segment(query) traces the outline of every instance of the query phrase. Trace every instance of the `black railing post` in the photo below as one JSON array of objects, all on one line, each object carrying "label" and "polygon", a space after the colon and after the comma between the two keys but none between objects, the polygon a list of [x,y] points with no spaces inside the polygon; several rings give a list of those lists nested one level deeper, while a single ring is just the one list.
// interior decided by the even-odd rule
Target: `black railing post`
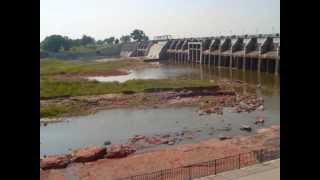
[{"label": "black railing post", "polygon": [[240,157],[241,153],[239,153],[238,161],[239,169],[241,168],[241,162]]},{"label": "black railing post", "polygon": [[216,158],[214,161],[214,165],[215,169],[214,167],[215,171],[215,176],[217,173],[216,162]]},{"label": "black railing post", "polygon": [[189,178],[187,179],[191,180],[192,179],[191,168],[193,166],[189,166],[188,168],[188,172]]},{"label": "black railing post", "polygon": [[161,180],[164,180],[163,170],[161,170],[160,173]]},{"label": "black railing post", "polygon": [[260,161],[261,163],[264,162],[264,152],[262,148],[260,151]]}]

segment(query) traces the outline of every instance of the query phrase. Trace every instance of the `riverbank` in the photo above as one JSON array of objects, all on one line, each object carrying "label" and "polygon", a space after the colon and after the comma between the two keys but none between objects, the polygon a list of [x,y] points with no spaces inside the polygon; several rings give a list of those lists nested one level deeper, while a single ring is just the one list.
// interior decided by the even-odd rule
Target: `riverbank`
[{"label": "riverbank", "polygon": [[[137,60],[122,59],[110,61],[66,61],[54,59],[43,59],[40,64],[40,118],[53,118],[77,115],[82,115],[95,112],[101,109],[136,107],[141,108],[162,106],[163,107],[195,105],[200,102],[205,102],[213,98],[212,93],[216,96],[221,95],[220,91],[235,95],[240,88],[247,88],[254,92],[255,87],[251,87],[247,84],[241,81],[234,80],[234,81],[221,80],[217,81],[211,80],[196,80],[174,79],[148,79],[128,80],[122,83],[116,82],[101,82],[88,80],[88,77],[114,77],[129,74],[129,70],[138,69],[156,68],[160,66],[159,64],[147,63],[142,60],[136,59]],[[194,93],[192,88],[199,88],[204,91]],[[196,99],[196,96],[201,96],[202,98]]]},{"label": "riverbank", "polygon": [[225,82],[227,81],[219,82],[173,80],[129,80],[131,81],[118,85],[124,88],[121,93],[113,93],[100,95],[67,97],[47,99],[40,101],[40,118],[53,117],[62,117],[82,115],[98,112],[96,111],[117,108],[129,108],[133,107],[138,108],[155,108],[172,107],[195,106],[202,107],[206,112],[211,111],[215,111],[213,108],[231,107],[239,105],[240,102],[246,99],[257,99],[254,93],[240,94],[234,89],[239,88],[247,85],[240,82]]},{"label": "riverbank", "polygon": [[[95,179],[111,179],[117,177],[123,177],[146,173],[157,171],[163,169],[167,169],[179,167],[199,162],[204,162],[210,160],[250,151],[263,148],[277,146],[279,145],[280,130],[280,126],[270,126],[272,127],[257,130],[255,134],[248,136],[236,136],[229,139],[222,140],[215,138],[198,142],[197,143],[177,145],[170,147],[146,151],[141,153],[137,152],[122,158],[104,158],[99,160],[86,163],[72,163],[66,168],[62,169],[44,170],[40,170],[40,175],[42,180],[59,179],[67,179],[71,176],[75,176],[81,179],[91,180]],[[108,151],[108,145],[105,151],[110,152]]]}]

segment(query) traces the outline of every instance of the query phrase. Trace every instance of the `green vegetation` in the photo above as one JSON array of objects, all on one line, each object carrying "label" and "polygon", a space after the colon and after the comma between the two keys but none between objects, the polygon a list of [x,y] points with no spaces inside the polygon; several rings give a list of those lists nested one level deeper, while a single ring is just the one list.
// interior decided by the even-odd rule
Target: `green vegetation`
[{"label": "green vegetation", "polygon": [[131,36],[129,35],[124,35],[120,37],[120,40],[122,43],[126,43],[131,42]]},{"label": "green vegetation", "polygon": [[52,78],[56,75],[65,75],[86,73],[101,72],[111,71],[112,70],[125,67],[133,67],[143,63],[143,62],[136,61],[122,60],[110,62],[78,61],[63,61],[56,59],[45,59],[40,62],[40,97],[43,98],[70,96],[92,95],[112,93],[120,93],[126,91],[142,92],[146,89],[157,88],[174,88],[202,86],[208,86],[209,82],[208,80],[172,80],[168,79],[146,80],[130,80],[123,83],[113,82],[108,82],[104,83],[82,79],[76,80],[59,80]]},{"label": "green vegetation", "polygon": [[50,105],[41,106],[40,109],[40,118],[49,117],[56,117],[68,112],[75,110],[75,107],[68,106],[60,104],[52,104]]},{"label": "green vegetation", "polygon": [[130,35],[132,39],[138,41],[138,42],[142,41],[146,41],[149,40],[148,36],[146,36],[144,32],[142,30],[136,29],[135,29]]},{"label": "green vegetation", "polygon": [[108,46],[116,45],[117,44],[121,41],[121,43],[131,42],[131,38],[132,39],[136,41],[145,41],[149,39],[147,35],[141,30],[136,29],[129,35],[124,35],[119,39],[112,36],[113,37],[106,38],[102,40],[96,40],[92,37],[90,36],[84,35],[79,39],[70,39],[69,37],[60,35],[55,35],[47,36],[40,44],[40,51],[57,53],[62,51],[67,52],[90,52],[95,51],[100,49],[98,48],[108,48]]},{"label": "green vegetation", "polygon": [[85,61],[75,60],[71,61],[71,60],[67,61],[51,58],[47,58],[40,61],[40,77],[50,76],[54,75],[63,74],[87,73],[96,72],[103,72],[108,71],[119,68],[125,67],[129,67],[133,65],[143,62],[136,62],[128,60],[122,60],[109,62],[105,62]]},{"label": "green vegetation", "polygon": [[183,80],[161,79],[135,80],[130,80],[123,83],[113,82],[108,82],[102,83],[94,81],[81,80],[73,81],[64,81],[50,80],[43,78],[40,81],[40,97],[43,98],[57,97],[70,96],[95,95],[101,94],[116,93],[120,93],[128,91],[137,92],[142,92],[147,89],[168,88],[198,87],[212,85],[208,80]]},{"label": "green vegetation", "polygon": [[112,36],[113,37],[106,38],[102,40],[98,40],[96,41],[93,37],[85,35],[84,35],[79,39],[70,39],[68,36],[56,35],[47,36],[41,43],[40,41],[40,57],[46,57],[49,56],[43,53],[47,53],[69,52],[78,53],[99,52],[101,48],[102,49],[111,48],[116,45],[121,41],[121,43],[131,42],[131,38],[132,39],[136,41],[145,41],[149,39],[147,35],[141,30],[137,29],[136,29],[129,35],[124,35],[120,37],[120,41],[119,39]]}]

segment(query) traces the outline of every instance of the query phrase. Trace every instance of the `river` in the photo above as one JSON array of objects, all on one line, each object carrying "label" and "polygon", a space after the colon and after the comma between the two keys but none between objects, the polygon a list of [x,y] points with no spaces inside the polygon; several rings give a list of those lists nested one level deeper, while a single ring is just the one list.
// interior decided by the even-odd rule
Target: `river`
[{"label": "river", "polygon": [[[65,153],[70,149],[74,149],[86,146],[95,145],[102,145],[107,139],[114,144],[121,143],[126,143],[129,137],[138,134],[148,135],[174,133],[185,131],[190,131],[194,132],[194,138],[190,140],[185,140],[177,143],[188,143],[221,135],[228,135],[247,134],[249,133],[238,130],[242,124],[249,124],[254,129],[280,124],[280,87],[279,85],[280,77],[272,74],[238,70],[231,70],[227,68],[218,68],[206,65],[193,65],[165,63],[161,64],[159,68],[150,68],[131,71],[129,75],[110,77],[105,78],[101,77],[95,77],[96,80],[105,81],[118,81],[123,82],[130,79],[160,79],[164,78],[179,79],[208,79],[212,80],[225,79],[239,80],[244,81],[250,84],[261,84],[262,88],[258,90],[257,94],[264,98],[265,111],[256,111],[249,113],[234,113],[231,108],[225,108],[223,115],[212,114],[207,116],[200,116],[196,113],[197,107],[166,108],[154,109],[116,109],[101,111],[92,115],[65,118],[64,122],[52,123],[40,127],[40,155]],[[265,120],[265,125],[254,125],[253,123],[257,115],[262,116]],[[244,89],[238,90],[245,93],[248,89]],[[232,130],[225,131],[226,126]]]}]

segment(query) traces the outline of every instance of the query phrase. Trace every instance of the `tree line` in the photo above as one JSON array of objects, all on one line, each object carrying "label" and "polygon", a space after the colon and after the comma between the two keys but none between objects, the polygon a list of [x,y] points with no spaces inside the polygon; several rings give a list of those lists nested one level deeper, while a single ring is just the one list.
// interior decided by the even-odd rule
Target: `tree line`
[{"label": "tree line", "polygon": [[52,52],[67,51],[74,47],[89,46],[89,45],[93,46],[112,45],[121,43],[125,43],[133,41],[146,41],[150,39],[148,37],[142,30],[136,29],[129,35],[124,35],[120,37],[120,39],[113,37],[106,38],[103,40],[96,40],[92,37],[91,36],[83,35],[82,38],[78,39],[72,39],[66,36],[56,35],[52,35],[48,36],[41,42],[40,43],[40,49],[44,51]]}]

